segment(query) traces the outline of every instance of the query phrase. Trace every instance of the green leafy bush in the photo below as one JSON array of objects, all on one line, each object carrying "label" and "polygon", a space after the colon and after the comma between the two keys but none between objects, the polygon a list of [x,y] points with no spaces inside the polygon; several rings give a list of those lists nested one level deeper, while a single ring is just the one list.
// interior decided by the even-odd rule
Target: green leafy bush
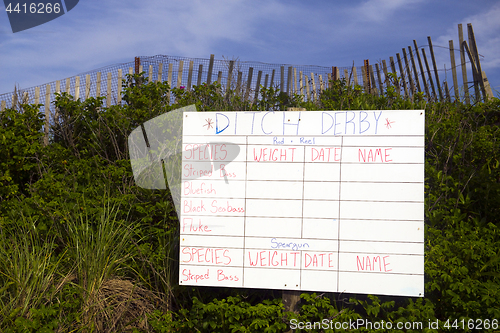
[{"label": "green leafy bush", "polygon": [[[125,331],[160,332],[284,332],[297,322],[322,323],[325,319],[330,325],[359,320],[393,323],[422,322],[424,331],[444,332],[454,328],[444,326],[447,320],[500,319],[500,156],[500,99],[468,106],[460,103],[426,102],[422,94],[407,100],[390,88],[380,96],[369,95],[339,79],[322,93],[318,101],[303,102],[299,95],[289,96],[272,87],[260,90],[259,100],[245,101],[241,91],[230,90],[226,93],[219,84],[201,85],[188,91],[184,88],[171,88],[165,83],[150,82],[141,75],[130,75],[123,85],[123,104],[104,108],[102,98],[92,98],[82,101],[64,93],[57,96],[58,119],[51,131],[48,146],[44,145],[44,116],[39,111],[39,105],[23,105],[22,110],[6,109],[0,116],[0,332],[114,331],[119,327]],[[179,287],[177,282],[179,225],[169,191],[145,190],[135,186],[128,155],[127,138],[130,132],[145,121],[176,108],[194,103],[203,111],[254,110],[285,110],[289,107],[303,107],[308,110],[389,109],[426,109],[425,170],[425,298],[329,294],[322,295],[303,293],[299,313],[285,312],[278,291]],[[94,287],[105,280],[106,300],[88,298]],[[103,325],[103,319],[89,320],[92,309],[103,309],[110,319]],[[310,328],[305,327],[297,331],[337,331],[330,327]],[[123,207],[110,215],[106,207]],[[429,323],[439,320],[439,328],[430,328]],[[100,247],[102,256],[88,249]],[[423,331],[415,328],[406,328],[399,331]],[[105,248],[107,243],[115,245],[113,249]],[[120,288],[112,289],[110,280]]]}]

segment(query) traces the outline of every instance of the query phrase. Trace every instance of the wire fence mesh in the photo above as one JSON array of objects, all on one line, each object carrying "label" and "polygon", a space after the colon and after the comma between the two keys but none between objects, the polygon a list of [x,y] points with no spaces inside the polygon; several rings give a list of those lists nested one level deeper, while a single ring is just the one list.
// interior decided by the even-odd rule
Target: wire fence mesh
[{"label": "wire fence mesh", "polygon": [[[451,99],[450,91],[456,87],[452,85],[448,86],[446,81],[440,82],[438,78],[438,71],[441,78],[449,77],[448,72],[458,68],[464,70],[464,64],[470,65],[470,61],[460,62],[455,68],[430,70],[425,53],[425,48],[429,49],[429,45],[421,46],[426,66],[425,70],[418,49],[407,48],[408,54],[403,48],[403,56],[391,57],[388,63],[384,60],[374,64],[368,64],[366,60],[364,66],[334,67],[307,65],[275,64],[251,61],[241,61],[237,59],[192,58],[163,55],[135,57],[140,61],[132,61],[104,67],[61,80],[0,95],[0,109],[18,107],[23,103],[42,104],[41,110],[52,118],[54,111],[55,92],[66,92],[78,99],[101,96],[106,97],[105,106],[121,104],[122,85],[128,73],[134,73],[140,69],[151,80],[168,81],[171,87],[183,86],[189,89],[202,83],[219,82],[225,90],[228,87],[239,90],[245,98],[252,100],[259,97],[257,93],[260,86],[268,87],[272,86],[289,94],[293,93],[302,95],[304,100],[313,101],[317,100],[320,92],[330,86],[332,79],[345,79],[348,84],[360,85],[365,91],[376,94],[395,84],[395,92],[410,97],[420,91],[430,98]],[[454,99],[464,100],[468,85],[477,87],[477,78],[473,77],[472,81],[466,82]],[[387,73],[397,73],[393,77]],[[174,96],[170,96],[173,103]],[[439,83],[444,83],[440,88]]]}]

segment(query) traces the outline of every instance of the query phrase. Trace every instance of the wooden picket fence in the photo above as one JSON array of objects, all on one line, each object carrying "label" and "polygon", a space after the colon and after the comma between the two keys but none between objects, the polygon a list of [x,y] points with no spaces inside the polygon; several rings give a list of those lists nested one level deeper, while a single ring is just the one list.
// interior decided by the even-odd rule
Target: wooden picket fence
[{"label": "wooden picket fence", "polygon": [[[390,62],[391,73],[397,73],[396,62],[399,67],[399,80],[391,80],[388,74],[388,67],[385,60],[382,60],[383,82],[378,63],[375,70],[365,59],[365,65],[363,69],[364,87],[367,92],[378,87],[382,90],[394,84],[396,93],[403,92],[405,97],[410,97],[422,92],[428,100],[451,101],[450,89],[447,81],[443,81],[442,87],[436,63],[433,44],[430,36],[427,36],[428,46],[433,68],[431,72],[425,48],[421,49],[421,56],[416,40],[413,40],[414,50],[408,45],[408,57],[405,48],[402,48],[403,60],[398,52],[396,56],[397,62],[391,55]],[[472,24],[467,24],[468,42],[464,40],[462,24],[458,24],[460,62],[459,66],[456,65],[455,52],[453,40],[449,40],[450,61],[453,80],[454,100],[460,101],[463,97],[465,103],[470,104],[469,84],[473,85],[475,91],[474,102],[484,101],[494,97],[485,73],[481,68],[479,55]],[[458,83],[457,69],[460,65],[462,71],[462,87]],[[469,62],[472,73],[472,81],[468,81],[467,64]],[[374,72],[379,80],[376,82]]]},{"label": "wooden picket fence", "polygon": [[[389,89],[412,100],[418,93],[428,100],[448,101],[455,100],[468,103],[486,100],[493,97],[492,92],[481,66],[472,25],[467,24],[468,42],[464,40],[461,23],[459,24],[460,64],[456,66],[455,51],[452,40],[449,41],[449,48],[453,81],[454,98],[451,97],[448,81],[440,81],[431,37],[427,37],[430,57],[433,69],[430,68],[425,48],[419,49],[415,40],[413,41],[414,49],[410,46],[402,49],[402,56],[396,53],[396,60],[391,55],[388,65],[385,59],[373,66],[367,59],[362,66],[342,67],[300,66],[243,62],[236,60],[215,60],[212,54],[209,59],[194,59],[166,56],[144,57],[136,57],[133,62],[111,66],[101,71],[93,71],[86,74],[27,89],[16,90],[12,93],[0,95],[0,112],[8,108],[22,109],[21,105],[27,103],[42,104],[45,115],[45,141],[48,142],[49,129],[57,117],[57,111],[54,105],[55,93],[68,92],[75,100],[92,97],[105,97],[105,107],[122,104],[122,83],[127,79],[126,74],[143,73],[151,81],[167,81],[170,87],[184,88],[190,90],[195,86],[216,81],[225,89],[232,88],[243,98],[252,102],[258,100],[261,87],[274,87],[289,95],[298,94],[305,101],[318,102],[321,92],[330,88],[333,81],[343,79],[347,85],[361,86],[365,92],[378,95]],[[462,86],[458,84],[457,67],[462,71]],[[472,81],[468,80],[467,63],[472,73]],[[474,86],[474,95],[470,96],[469,85]],[[175,96],[170,96],[172,103]]]}]

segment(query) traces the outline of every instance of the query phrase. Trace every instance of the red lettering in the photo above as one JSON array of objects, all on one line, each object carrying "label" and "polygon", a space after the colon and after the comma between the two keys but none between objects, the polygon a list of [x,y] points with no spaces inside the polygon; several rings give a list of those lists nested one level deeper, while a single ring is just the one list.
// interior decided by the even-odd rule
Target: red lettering
[{"label": "red lettering", "polygon": [[257,265],[258,257],[259,257],[258,252],[255,259],[255,261],[252,260],[251,251],[248,252],[249,257],[249,261],[251,266],[255,266]]},{"label": "red lettering", "polygon": [[[294,152],[296,148],[292,147],[287,148],[262,148],[258,149],[253,147],[253,155],[254,161],[260,162],[269,161],[294,161]],[[291,150],[291,155],[286,153]]]},{"label": "red lettering", "polygon": [[262,158],[262,150],[261,148],[260,153],[259,157],[257,157],[256,150],[257,149],[253,148],[254,160],[260,162]]},{"label": "red lettering", "polygon": [[222,213],[226,212],[233,213],[244,213],[245,211],[243,207],[234,207],[229,204],[229,201],[226,201],[226,206],[220,206],[217,204],[217,200],[213,200],[211,205],[212,207],[210,211],[212,213]]},{"label": "red lettering", "polygon": [[217,265],[229,265],[232,260],[229,251],[230,250],[218,248],[197,248],[183,247],[181,251],[181,262],[186,263],[194,262],[197,263],[209,263]]},{"label": "red lettering", "polygon": [[274,258],[277,254],[277,251],[274,251],[271,257],[271,264],[274,266],[278,266],[279,264],[279,262],[274,260]]},{"label": "red lettering", "polygon": [[224,265],[229,265],[231,262],[231,258],[228,254],[229,252],[230,251],[226,249],[223,254],[223,256],[227,259],[228,259],[227,263]]},{"label": "red lettering", "polygon": [[334,161],[340,161],[341,155],[340,156],[341,149],[340,147],[336,147],[334,151]]},{"label": "red lettering", "polygon": [[386,148],[384,149],[384,153],[382,153],[382,148],[379,148],[375,149],[368,149],[368,153],[367,154],[367,149],[358,149],[358,161],[361,162],[392,162],[392,159],[390,159],[390,155],[389,151],[393,149],[391,148]]},{"label": "red lettering", "polygon": [[201,219],[202,218],[198,219],[198,226],[194,223],[193,222],[193,218],[183,218],[183,221],[182,232],[186,232],[186,229],[189,224],[188,232],[197,232],[201,233],[210,232],[213,231],[207,227],[209,226],[201,224]]},{"label": "red lettering", "polygon": [[235,281],[235,282],[239,281],[239,278],[235,275],[225,275],[223,270],[217,270],[217,280],[220,281],[226,281],[224,280],[231,281]]},{"label": "red lettering", "polygon": [[369,256],[367,256],[366,259],[367,259],[366,264],[366,270],[372,270],[372,267],[371,262]]},{"label": "red lettering", "polygon": [[366,154],[366,150],[365,148],[362,152],[362,149],[358,149],[358,160],[360,163],[362,158],[363,162],[366,162],[366,157],[365,159]]},{"label": "red lettering", "polygon": [[193,203],[190,199],[189,201],[185,200],[183,202],[183,211],[184,213],[197,212],[202,212],[206,211],[204,204],[203,205],[203,200],[200,200],[200,205],[198,206],[193,206]]},{"label": "red lettering", "polygon": [[388,150],[392,150],[392,148],[386,148],[385,151],[385,162],[392,162],[392,158],[390,161],[388,158],[390,156],[388,152]]},{"label": "red lettering", "polygon": [[220,151],[223,152],[224,152],[224,156],[219,159],[221,160],[225,160],[227,157],[227,152],[224,148],[227,146],[224,144],[222,145],[221,146]]},{"label": "red lettering", "polygon": [[183,277],[183,281],[187,281],[194,280],[197,284],[198,280],[204,280],[209,279],[209,269],[207,269],[207,273],[205,274],[193,274],[192,275],[191,270],[184,269],[182,272]]},{"label": "red lettering", "polygon": [[362,263],[360,260],[359,256],[357,256],[357,267],[358,271],[363,271],[364,269],[365,258],[363,256],[362,259]]},{"label": "red lettering", "polygon": [[288,260],[289,256],[293,256],[293,267],[297,267],[299,263],[297,259],[297,255],[300,255],[300,252],[288,252],[265,250],[261,251],[255,250],[249,250],[248,253],[249,262],[250,266],[265,267],[288,267]]},{"label": "red lettering", "polygon": [[261,251],[259,252],[260,256],[260,261],[261,265],[259,266],[264,267],[266,266],[264,262],[265,258],[265,257],[262,255],[266,253],[266,251]]},{"label": "red lettering", "polygon": [[332,153],[331,151],[333,148],[334,152],[333,157],[333,161],[340,161],[340,154],[341,148],[339,147],[331,147],[321,148],[319,149],[311,147],[311,161],[315,161],[316,160],[325,162],[331,162],[332,160]]},{"label": "red lettering", "polygon": [[388,271],[387,266],[391,263],[387,262],[386,264],[386,258],[390,257],[389,256],[385,256],[383,257],[384,267],[384,271],[387,272],[392,271],[392,269],[389,269]]},{"label": "red lettering", "polygon": [[[288,265],[288,257],[286,252],[282,252],[281,255],[281,266],[286,266]],[[283,264],[284,262],[284,265]]]},{"label": "red lettering", "polygon": [[281,149],[280,154],[280,161],[282,160],[286,160],[286,149]]},{"label": "red lettering", "polygon": [[334,267],[332,264],[332,258],[331,257],[333,253],[329,253],[328,258],[329,258],[329,262],[328,267]]},{"label": "red lettering", "polygon": [[193,146],[190,144],[186,144],[185,148],[185,152],[188,153],[189,153],[189,155],[185,154],[185,159],[191,159],[193,156],[193,150],[189,149],[190,148]]},{"label": "red lettering", "polygon": [[304,267],[308,268],[312,261],[312,260],[310,255],[307,253],[305,253],[304,258],[305,259],[304,262],[305,260]]},{"label": "red lettering", "polygon": [[[367,255],[366,257],[362,256],[361,261],[359,256],[356,257],[357,263],[357,267],[358,271],[373,271],[384,272],[382,271],[388,272],[393,270],[386,267],[391,263],[387,262],[386,263],[386,258],[390,257],[388,256],[383,257],[377,256],[373,256],[371,257]],[[383,262],[383,268],[382,265],[382,260]],[[377,265],[378,262],[378,267]]]},{"label": "red lettering", "polygon": [[182,254],[190,256],[188,260],[184,260],[182,261],[188,263],[192,260],[192,256],[190,252],[190,248],[184,247],[186,248],[182,248]]}]

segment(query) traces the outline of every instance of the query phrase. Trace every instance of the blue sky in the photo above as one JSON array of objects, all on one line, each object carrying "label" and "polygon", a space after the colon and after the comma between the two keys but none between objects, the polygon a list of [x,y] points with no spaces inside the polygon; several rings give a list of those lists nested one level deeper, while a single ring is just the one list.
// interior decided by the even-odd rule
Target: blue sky
[{"label": "blue sky", "polygon": [[[303,65],[338,66],[361,66],[365,58],[373,64],[401,52],[402,48],[413,46],[414,38],[420,47],[427,45],[427,36],[431,36],[435,49],[437,64],[440,69],[451,68],[447,41],[453,38],[456,49],[458,45],[458,24],[463,23],[465,38],[467,23],[472,23],[476,36],[478,51],[483,57],[481,64],[497,97],[500,90],[500,2],[496,0],[358,0],[344,1],[322,0],[313,1],[295,0],[193,0],[189,1],[153,0],[136,1],[124,0],[92,1],[81,0],[75,8],[66,14],[45,24],[13,34],[4,7],[0,15],[0,94],[13,91],[14,87],[27,88],[62,79],[105,66],[132,61],[135,56],[152,56],[158,54],[196,58],[208,58],[213,53],[216,59],[235,58],[246,61]],[[451,71],[446,76],[440,73],[440,79],[452,82]]]}]

